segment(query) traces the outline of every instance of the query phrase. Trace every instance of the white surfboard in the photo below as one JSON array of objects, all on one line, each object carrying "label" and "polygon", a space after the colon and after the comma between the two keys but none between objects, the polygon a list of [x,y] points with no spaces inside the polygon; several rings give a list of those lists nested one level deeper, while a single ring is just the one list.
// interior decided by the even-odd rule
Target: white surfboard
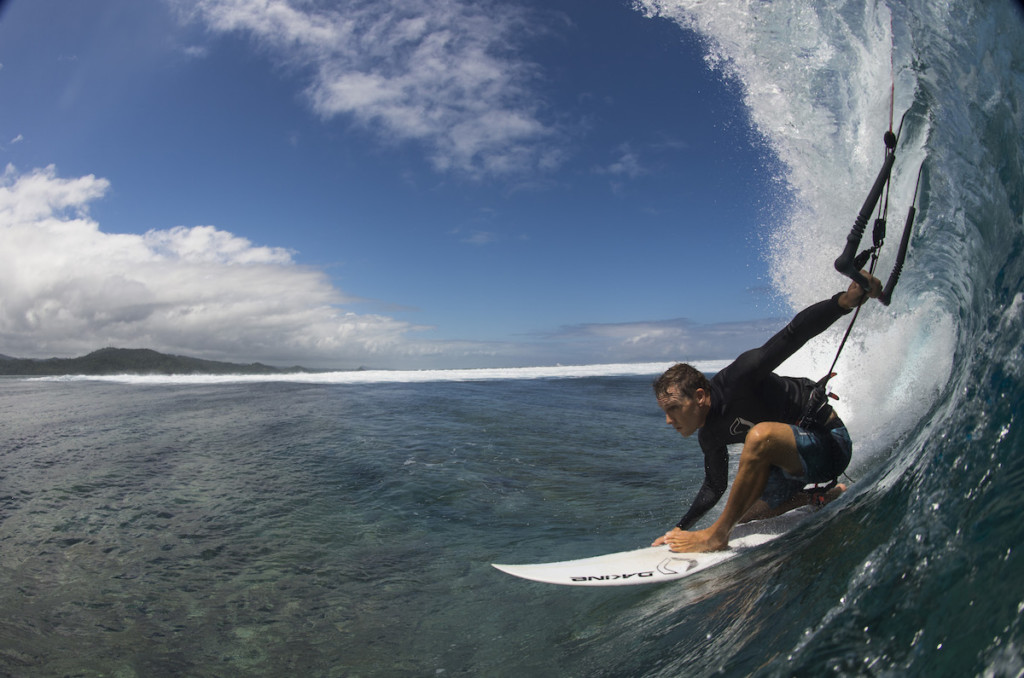
[{"label": "white surfboard", "polygon": [[796,510],[774,518],[739,525],[733,530],[728,550],[709,553],[677,553],[670,551],[668,546],[658,546],[568,561],[521,565],[492,564],[496,569],[521,578],[546,583],[579,586],[614,586],[648,584],[680,579],[707,569],[772,540],[788,531],[804,520],[811,512],[810,508]]}]

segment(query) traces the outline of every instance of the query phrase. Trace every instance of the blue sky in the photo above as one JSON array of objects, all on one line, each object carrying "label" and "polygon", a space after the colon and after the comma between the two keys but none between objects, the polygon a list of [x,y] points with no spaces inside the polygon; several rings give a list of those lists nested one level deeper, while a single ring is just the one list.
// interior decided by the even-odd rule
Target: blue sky
[{"label": "blue sky", "polygon": [[385,0],[338,2],[287,0],[9,0],[0,18],[0,204],[0,354],[32,357],[77,355],[105,346],[143,347],[216,359],[341,367],[471,367],[728,358],[755,342],[786,313],[770,297],[760,242],[784,198],[769,156],[750,131],[737,86],[706,67],[699,39],[668,20],[646,17],[624,0],[541,0],[487,3],[476,0]]}]

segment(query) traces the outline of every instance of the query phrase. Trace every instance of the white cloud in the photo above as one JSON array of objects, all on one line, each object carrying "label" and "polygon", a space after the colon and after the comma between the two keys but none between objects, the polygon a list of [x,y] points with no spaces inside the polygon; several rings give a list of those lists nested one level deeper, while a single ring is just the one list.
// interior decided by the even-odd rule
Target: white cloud
[{"label": "white cloud", "polygon": [[538,107],[528,87],[537,69],[514,54],[511,46],[529,30],[520,10],[502,2],[471,2],[467,0],[349,0],[333,3],[302,2],[298,0],[173,0],[214,31],[248,33],[283,62],[313,72],[307,91],[313,109],[327,119],[344,114],[391,140],[422,142],[437,170],[462,172],[475,176],[548,169],[558,154],[552,151],[552,129],[538,119]]},{"label": "white cloud", "polygon": [[455,364],[493,353],[493,347],[416,340],[410,335],[422,329],[386,316],[347,312],[338,306],[350,300],[330,283],[324,272],[295,264],[289,250],[254,245],[247,240],[209,225],[150,231],[142,235],[104,233],[89,215],[88,204],[108,192],[109,182],[91,175],[72,179],[59,178],[54,166],[21,174],[9,165],[0,179],[0,352],[25,357],[74,356],[105,346],[140,347],[217,359],[305,364],[309,366],[417,366],[444,358]]},{"label": "white cloud", "polygon": [[597,174],[606,174],[615,177],[627,177],[631,179],[635,179],[647,173],[646,169],[642,165],[638,154],[631,148],[629,144],[621,144],[617,150],[617,159],[608,165],[596,169]]},{"label": "white cloud", "polygon": [[183,48],[183,52],[185,56],[191,59],[204,59],[208,54],[208,48],[201,46],[188,46]]},{"label": "white cloud", "polygon": [[458,237],[460,242],[480,246],[490,244],[498,240],[498,236],[493,232],[475,229],[471,230],[466,230],[462,228],[456,228],[450,231],[451,235]]},{"label": "white cloud", "polygon": [[497,237],[494,233],[483,231],[476,231],[463,239],[463,242],[475,245],[484,245],[489,244],[495,241]]},{"label": "white cloud", "polygon": [[194,263],[249,264],[277,264],[286,265],[291,263],[291,253],[281,248],[255,247],[247,240],[219,230],[212,226],[200,226],[189,228],[178,226],[168,230],[147,232],[143,237],[144,242],[154,252],[159,253],[165,258]]},{"label": "white cloud", "polygon": [[567,327],[547,339],[571,349],[575,355],[587,355],[587,361],[597,363],[613,361],[620,362],[677,361],[689,362],[709,360],[732,359],[744,351],[758,346],[785,324],[785,320],[774,319],[727,323],[701,324],[684,319],[672,319],[659,321],[585,324]]}]

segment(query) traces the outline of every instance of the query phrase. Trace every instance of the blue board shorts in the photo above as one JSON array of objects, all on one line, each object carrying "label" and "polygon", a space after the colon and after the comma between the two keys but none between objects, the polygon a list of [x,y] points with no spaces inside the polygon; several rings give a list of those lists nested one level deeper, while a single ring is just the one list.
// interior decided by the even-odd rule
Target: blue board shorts
[{"label": "blue board shorts", "polygon": [[808,484],[827,483],[837,478],[848,466],[852,453],[852,443],[846,427],[841,425],[831,430],[807,430],[794,425],[792,429],[796,440],[797,450],[803,469],[803,476],[794,476],[779,467],[772,467],[766,487],[761,497],[771,508],[775,508],[791,498]]}]

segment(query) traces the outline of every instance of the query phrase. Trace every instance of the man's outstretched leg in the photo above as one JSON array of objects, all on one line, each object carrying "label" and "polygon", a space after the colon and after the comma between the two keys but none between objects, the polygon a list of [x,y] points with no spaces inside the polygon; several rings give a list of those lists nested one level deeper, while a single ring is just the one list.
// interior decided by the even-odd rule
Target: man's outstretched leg
[{"label": "man's outstretched leg", "polygon": [[702,531],[688,532],[676,528],[654,543],[668,543],[674,552],[698,552],[726,549],[731,530],[747,513],[763,493],[772,466],[777,466],[796,478],[804,475],[804,469],[797,450],[796,440],[792,428],[786,424],[768,422],[756,425],[747,434],[741,454],[739,467],[724,510],[712,526]]}]

